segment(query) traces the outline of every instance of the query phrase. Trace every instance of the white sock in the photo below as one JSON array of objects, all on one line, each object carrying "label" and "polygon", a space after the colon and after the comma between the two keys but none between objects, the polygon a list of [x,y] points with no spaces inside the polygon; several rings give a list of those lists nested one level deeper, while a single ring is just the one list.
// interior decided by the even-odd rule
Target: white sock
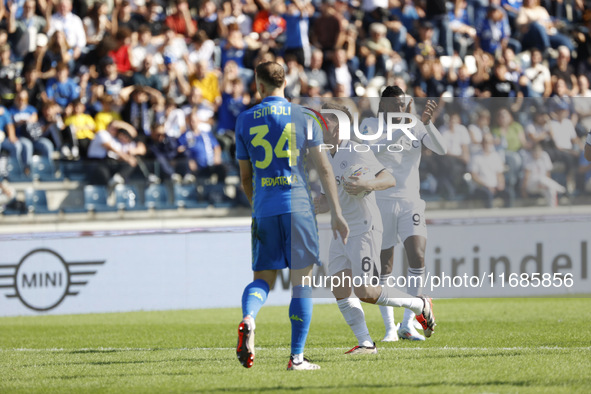
[{"label": "white sock", "polygon": [[[379,307],[384,323],[387,334],[394,331],[395,329],[394,312],[393,307],[389,306],[385,306],[379,305]],[[391,275],[381,275],[381,283],[383,287],[386,284],[387,278]]]},{"label": "white sock", "polygon": [[412,296],[397,289],[388,287],[382,287],[382,291],[376,303],[378,305],[390,306],[397,307],[403,307],[409,309],[415,313],[418,314],[422,313],[424,307],[424,303],[422,299]]},{"label": "white sock", "polygon": [[373,342],[369,334],[360,300],[357,298],[352,298],[351,297],[336,301],[340,310],[347,323],[352,330],[358,341],[359,346],[364,346],[373,347]]},{"label": "white sock", "polygon": [[292,359],[294,363],[299,364],[303,362],[303,353],[298,353],[300,354],[292,354]]},{"label": "white sock", "polygon": [[[409,267],[407,271],[407,293],[412,296],[418,296],[422,293],[423,283],[425,271],[425,267],[419,268],[411,268]],[[404,316],[402,324],[403,327],[410,327],[415,316],[415,313],[408,309],[404,310]]]}]

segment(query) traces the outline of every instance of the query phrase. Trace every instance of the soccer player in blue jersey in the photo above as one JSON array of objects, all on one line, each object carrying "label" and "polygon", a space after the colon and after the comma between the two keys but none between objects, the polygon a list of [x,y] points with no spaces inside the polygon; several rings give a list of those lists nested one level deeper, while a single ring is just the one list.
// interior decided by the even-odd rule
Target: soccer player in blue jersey
[{"label": "soccer player in blue jersey", "polygon": [[292,296],[289,312],[292,329],[291,354],[287,370],[311,370],[321,368],[304,358],[303,353],[312,315],[311,287],[302,285],[305,278],[309,278],[314,264],[319,264],[318,235],[313,206],[310,198],[303,158],[307,153],[317,170],[328,199],[332,215],[331,224],[335,238],[339,233],[344,243],[348,235],[348,227],[342,215],[332,168],[325,154],[314,148],[322,143],[322,131],[314,126],[311,140],[303,126],[306,122],[300,107],[290,104],[284,97],[285,71],[279,63],[267,62],[256,66],[256,86],[263,99],[261,103],[244,112],[238,117],[236,127],[236,156],[239,162],[242,187],[253,207],[252,234],[252,264],[255,280],[246,286],[242,299],[243,319],[239,326],[238,334],[237,357],[244,367],[248,368],[252,366],[255,354],[254,343],[255,317],[267,298],[268,293],[277,276],[277,270],[289,267],[291,272]]}]

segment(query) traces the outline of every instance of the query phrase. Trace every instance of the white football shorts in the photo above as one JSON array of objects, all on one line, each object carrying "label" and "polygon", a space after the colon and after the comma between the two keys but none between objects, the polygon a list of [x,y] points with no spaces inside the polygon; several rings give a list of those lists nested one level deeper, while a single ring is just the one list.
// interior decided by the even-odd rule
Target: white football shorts
[{"label": "white football shorts", "polygon": [[424,212],[426,204],[424,200],[390,199],[378,199],[377,202],[381,215],[384,230],[381,247],[382,250],[388,249],[395,246],[400,243],[404,242],[409,236],[422,236],[427,238],[427,231]]},{"label": "white football shorts", "polygon": [[381,268],[380,259],[380,247],[382,240],[382,232],[374,229],[357,236],[349,237],[346,246],[339,237],[337,240],[331,239],[329,254],[328,274],[332,276],[346,269],[351,269],[353,277],[362,277],[367,276],[372,277],[376,276],[379,278]]}]

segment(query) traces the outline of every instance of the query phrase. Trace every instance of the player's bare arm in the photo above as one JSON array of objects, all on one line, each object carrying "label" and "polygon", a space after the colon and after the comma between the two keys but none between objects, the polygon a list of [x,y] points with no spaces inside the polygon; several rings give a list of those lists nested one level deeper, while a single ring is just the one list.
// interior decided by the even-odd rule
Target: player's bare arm
[{"label": "player's bare arm", "polygon": [[252,205],[253,188],[252,181],[253,174],[252,169],[252,165],[250,160],[239,160],[240,174],[241,183],[243,190],[247,197],[251,205]]},{"label": "player's bare arm", "polygon": [[358,177],[349,177],[348,181],[344,183],[343,187],[346,192],[352,195],[356,195],[360,193],[383,190],[396,186],[396,181],[393,175],[388,171],[384,169],[378,173],[374,179],[368,180],[364,180]]},{"label": "player's bare arm", "polygon": [[349,230],[347,223],[342,215],[341,208],[338,199],[338,194],[336,184],[334,180],[334,174],[331,166],[325,154],[318,149],[310,149],[309,155],[318,172],[323,189],[326,193],[327,202],[331,212],[331,227],[333,231],[333,235],[336,240],[337,236],[337,232],[341,237],[344,243],[346,243],[348,238]]},{"label": "player's bare arm", "polygon": [[330,211],[330,208],[328,204],[328,201],[325,194],[321,194],[315,198],[313,202],[314,202],[315,212],[318,216],[318,214],[326,213]]}]

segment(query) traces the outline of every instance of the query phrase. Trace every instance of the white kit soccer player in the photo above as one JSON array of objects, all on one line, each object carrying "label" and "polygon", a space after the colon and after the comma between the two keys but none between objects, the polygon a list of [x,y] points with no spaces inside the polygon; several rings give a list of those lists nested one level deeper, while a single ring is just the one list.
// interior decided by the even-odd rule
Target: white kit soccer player
[{"label": "white kit soccer player", "polygon": [[[401,129],[393,131],[391,140],[386,140],[387,136],[371,146],[377,158],[394,176],[397,182],[396,187],[377,192],[376,196],[384,227],[381,250],[382,274],[383,285],[392,271],[394,248],[400,241],[404,244],[409,262],[407,274],[407,293],[414,296],[421,296],[425,271],[424,258],[427,234],[424,212],[426,203],[420,198],[420,186],[419,169],[423,145],[438,155],[446,155],[446,147],[440,133],[430,120],[437,105],[429,99],[421,119],[418,119],[416,125],[408,130],[417,140],[411,140]],[[359,127],[362,134],[373,135],[379,130],[379,121],[384,122],[382,130],[386,130],[386,112],[404,112],[411,113],[412,99],[408,100],[401,88],[389,86],[383,91],[379,110],[384,114],[383,118],[366,118]],[[415,340],[425,340],[414,327],[414,313],[406,308],[403,320],[397,330],[394,323],[393,308],[388,306],[379,306],[387,329],[383,341],[395,341],[399,338]],[[384,145],[397,144],[397,149],[386,149]]]},{"label": "white kit soccer player", "polygon": [[[418,312],[426,330],[432,331],[435,325],[430,299],[412,297],[394,289],[385,290],[379,283],[380,262],[379,262],[382,239],[382,223],[374,191],[387,189],[395,186],[396,180],[376,158],[371,150],[363,151],[364,147],[352,141],[338,139],[334,121],[327,115],[328,130],[325,131],[325,148],[336,178],[340,206],[350,229],[349,239],[346,245],[336,239],[330,242],[328,272],[333,279],[338,278],[342,281],[352,277],[353,282],[342,283],[332,289],[344,318],[353,331],[359,344],[346,353],[351,354],[372,354],[378,352],[369,334],[360,301],[410,308]],[[315,202],[316,212],[321,213],[326,211],[322,194]],[[360,173],[367,173],[367,178],[360,176],[348,177],[352,165],[361,169]],[[324,104],[323,108],[334,109],[346,112],[351,120],[349,112],[341,106]],[[352,286],[357,297],[351,295]]]}]

